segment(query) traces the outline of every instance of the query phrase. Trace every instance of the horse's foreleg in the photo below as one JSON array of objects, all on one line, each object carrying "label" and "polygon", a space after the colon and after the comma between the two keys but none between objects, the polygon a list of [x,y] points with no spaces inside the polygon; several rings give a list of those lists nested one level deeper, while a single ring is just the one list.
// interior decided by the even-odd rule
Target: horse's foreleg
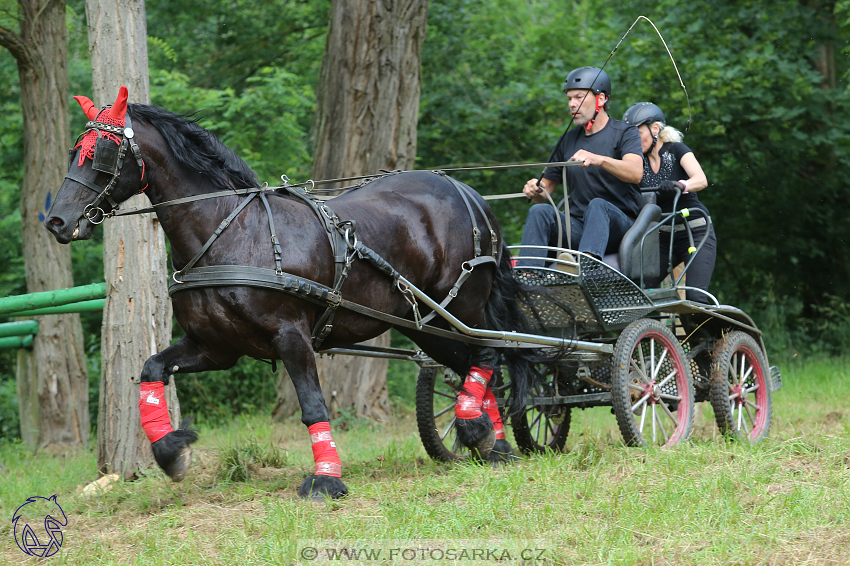
[{"label": "horse's foreleg", "polygon": [[463,387],[459,395],[455,406],[456,426],[459,441],[465,446],[469,448],[476,457],[483,459],[487,459],[496,441],[496,432],[494,428],[494,423],[487,410],[482,410],[490,381],[497,363],[497,352],[491,348],[474,348],[472,359],[472,366],[467,374]]},{"label": "horse's foreleg", "polygon": [[181,481],[188,471],[191,461],[192,450],[190,445],[198,439],[197,431],[190,427],[192,418],[184,419],[176,431],[171,427],[168,409],[164,395],[164,386],[169,383],[171,375],[178,373],[199,372],[230,367],[236,362],[218,362],[207,356],[198,345],[186,336],[174,344],[147,360],[142,371],[139,405],[142,426],[150,442],[155,461],[173,481]]},{"label": "horse's foreleg", "polygon": [[347,494],[348,490],[341,478],[341,463],[330,430],[329,418],[319,382],[314,354],[308,335],[291,333],[282,334],[275,345],[290,376],[298,398],[302,413],[302,421],[308,428],[311,440],[315,466],[315,472],[303,481],[298,491],[299,497],[319,499],[327,497],[335,499]]}]

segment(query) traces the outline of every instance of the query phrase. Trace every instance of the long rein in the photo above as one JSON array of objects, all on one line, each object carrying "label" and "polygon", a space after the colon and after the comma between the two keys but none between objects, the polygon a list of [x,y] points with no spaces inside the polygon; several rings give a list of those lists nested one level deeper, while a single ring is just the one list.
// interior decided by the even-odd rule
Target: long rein
[{"label": "long rein", "polygon": [[[314,191],[315,186],[345,182],[374,180],[387,175],[408,172],[446,172],[496,170],[542,167],[565,167],[582,165],[584,161],[568,161],[564,162],[536,163],[525,163],[490,166],[465,167],[427,170],[393,171],[385,171],[378,175],[367,175],[315,181],[311,180],[291,185],[286,175],[281,176],[285,184],[273,187],[266,185],[241,189],[235,189],[174,199],[143,208],[122,211],[116,210],[107,216],[114,217],[149,213],[154,212],[159,208],[185,204],[197,201],[228,196],[248,195],[254,193],[263,193],[302,187],[311,187],[304,192],[312,195],[316,198],[323,199],[314,192],[333,192],[353,190],[365,185],[365,183],[339,189],[330,189]],[[482,196],[486,200],[496,200],[513,198],[528,197],[523,192],[517,193],[490,195]],[[547,191],[543,191],[549,199],[550,203],[555,206],[554,202]]]}]

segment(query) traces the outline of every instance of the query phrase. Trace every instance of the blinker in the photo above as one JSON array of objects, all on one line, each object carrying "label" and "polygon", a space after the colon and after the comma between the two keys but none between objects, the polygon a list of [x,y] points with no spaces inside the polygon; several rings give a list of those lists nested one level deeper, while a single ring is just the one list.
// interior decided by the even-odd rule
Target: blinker
[{"label": "blinker", "polygon": [[95,144],[92,166],[93,169],[115,175],[117,172],[117,168],[119,157],[119,145],[113,141],[103,137],[98,137]]}]

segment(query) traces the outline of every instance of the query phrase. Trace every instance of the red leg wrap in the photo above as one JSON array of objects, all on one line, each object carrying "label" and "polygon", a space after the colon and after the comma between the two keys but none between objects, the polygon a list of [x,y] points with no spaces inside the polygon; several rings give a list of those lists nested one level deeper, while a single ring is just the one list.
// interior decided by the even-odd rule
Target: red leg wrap
[{"label": "red leg wrap", "polygon": [[154,443],[173,430],[170,423],[169,413],[164,394],[164,382],[156,382],[141,383],[139,406],[142,427],[150,442]]},{"label": "red leg wrap", "polygon": [[482,409],[487,413],[494,425],[494,429],[496,434],[496,439],[506,439],[506,435],[502,418],[498,406],[497,401],[493,393],[492,389],[488,388],[484,396],[482,404]]},{"label": "red leg wrap", "polygon": [[471,368],[463,386],[463,390],[459,393],[455,409],[456,417],[460,419],[473,419],[482,415],[481,409],[484,396],[489,381],[493,373],[493,369],[485,369],[474,367]]},{"label": "red leg wrap", "polygon": [[339,478],[341,475],[341,462],[338,455],[335,444],[331,435],[329,422],[319,422],[308,427],[311,439],[315,465],[315,473],[318,475],[327,475]]}]

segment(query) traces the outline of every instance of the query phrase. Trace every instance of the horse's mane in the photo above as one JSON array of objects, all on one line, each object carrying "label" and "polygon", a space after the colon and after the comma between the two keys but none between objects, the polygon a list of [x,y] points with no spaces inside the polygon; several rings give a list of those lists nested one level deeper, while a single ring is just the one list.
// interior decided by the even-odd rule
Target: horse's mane
[{"label": "horse's mane", "polygon": [[259,186],[257,174],[238,156],[209,131],[198,125],[197,121],[168,111],[156,106],[140,104],[128,104],[128,113],[133,120],[138,119],[150,123],[158,130],[168,145],[176,161],[190,170],[199,172],[205,176],[215,190],[228,190],[234,188],[246,188]]}]

